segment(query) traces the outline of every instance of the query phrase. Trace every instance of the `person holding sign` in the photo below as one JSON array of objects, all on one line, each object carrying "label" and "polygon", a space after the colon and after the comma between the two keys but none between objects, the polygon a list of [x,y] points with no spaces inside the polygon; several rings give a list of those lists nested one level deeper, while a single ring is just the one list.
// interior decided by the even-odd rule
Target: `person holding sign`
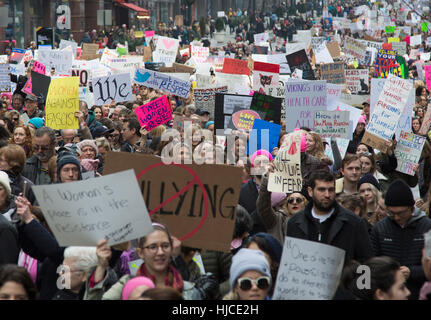
[{"label": "person holding sign", "polygon": [[309,185],[307,189],[309,196],[312,200],[306,207],[305,210],[294,215],[288,220],[287,225],[286,236],[325,243],[339,248],[345,250],[345,264],[351,260],[354,259],[362,262],[372,257],[372,249],[365,221],[350,211],[340,206],[335,199],[335,177],[328,171],[320,170],[313,173],[310,178]]}]

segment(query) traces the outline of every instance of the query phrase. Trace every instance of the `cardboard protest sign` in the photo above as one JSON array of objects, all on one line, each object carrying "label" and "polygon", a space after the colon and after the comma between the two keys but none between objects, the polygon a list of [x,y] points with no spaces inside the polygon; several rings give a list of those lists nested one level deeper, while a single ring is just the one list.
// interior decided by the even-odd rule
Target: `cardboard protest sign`
[{"label": "cardboard protest sign", "polygon": [[96,246],[100,240],[107,239],[110,246],[139,238],[148,234],[153,230],[146,206],[144,202],[133,170],[128,170],[122,172],[84,181],[57,184],[33,186],[34,193],[43,211],[48,224],[60,246]]},{"label": "cardboard protest sign", "polygon": [[[220,129],[224,129],[228,128],[232,116],[235,111],[241,109],[241,110],[250,109],[251,103],[253,96],[244,95],[224,94],[216,93],[215,102],[215,109],[214,118],[215,130]],[[231,130],[225,130],[225,133],[229,131]]]},{"label": "cardboard protest sign", "polygon": [[11,92],[11,84],[9,72],[9,64],[0,64],[0,92]]},{"label": "cardboard protest sign", "polygon": [[[344,265],[345,251],[336,247],[321,243],[297,238],[286,237],[283,250],[272,299],[275,300],[331,300],[336,292]],[[305,273],[304,270],[310,271]]]},{"label": "cardboard protest sign", "polygon": [[97,59],[101,57],[101,55],[97,53],[99,49],[99,45],[97,44],[83,43],[82,46],[81,60],[90,60]]},{"label": "cardboard protest sign", "polygon": [[141,126],[145,126],[146,130],[149,131],[171,120],[172,118],[172,109],[169,101],[165,95],[161,97],[139,107],[134,110],[141,125]]},{"label": "cardboard protest sign", "polygon": [[340,138],[349,139],[349,124],[350,126],[349,117],[349,111],[316,111],[314,114],[314,131],[319,134],[323,138]]},{"label": "cardboard protest sign", "polygon": [[281,119],[281,105],[282,99],[270,96],[265,94],[261,94],[257,92],[254,92],[250,107],[251,110],[254,110],[259,112],[263,112],[266,116],[262,120],[268,121],[272,121],[279,124]]},{"label": "cardboard protest sign", "polygon": [[301,154],[300,150],[301,146],[301,131],[297,131],[289,134],[284,143],[284,146],[279,150],[273,163],[274,165],[274,172],[269,174],[268,183],[268,191],[273,192],[289,193],[296,192],[300,192],[302,188],[301,159]]},{"label": "cardboard protest sign", "polygon": [[64,78],[51,79],[47,96],[45,111],[46,126],[50,127],[53,129],[79,129],[79,125],[78,120],[75,116],[75,112],[79,111],[79,94],[78,90],[79,84],[79,78],[75,77],[64,77]]},{"label": "cardboard protest sign", "polygon": [[211,117],[214,117],[215,101],[215,95],[218,93],[228,93],[228,86],[213,86],[205,88],[198,88],[194,89],[194,99],[196,108],[198,108],[202,111],[208,111]]},{"label": "cardboard protest sign", "polygon": [[161,67],[159,70],[159,72],[170,73],[188,73],[193,76],[195,68],[184,65],[182,64],[174,63],[173,62],[172,67]]},{"label": "cardboard protest sign", "polygon": [[367,126],[362,141],[367,145],[385,152],[387,148],[385,142],[391,139],[395,132],[396,131],[397,123],[405,107],[411,90],[413,90],[413,86],[410,81],[404,80],[390,74],[387,79],[384,85],[383,90],[379,97],[374,110],[370,117],[370,121]]},{"label": "cardboard protest sign", "polygon": [[194,57],[194,58],[197,63],[201,63],[205,62],[209,55],[209,47],[195,46],[191,46],[191,56]]},{"label": "cardboard protest sign", "polygon": [[224,60],[222,72],[224,73],[233,74],[241,74],[249,76],[250,72],[250,70],[248,66],[248,62],[245,60],[233,59],[229,58],[225,58]]},{"label": "cardboard protest sign", "polygon": [[47,74],[46,73],[46,66],[41,63],[37,61],[34,61],[34,62],[32,70],[33,71],[43,75]]},{"label": "cardboard protest sign", "polygon": [[170,67],[175,62],[178,49],[179,45],[179,40],[161,36],[159,36],[158,39],[156,49],[153,53],[153,60],[156,62],[164,62],[167,67]]},{"label": "cardboard protest sign", "polygon": [[370,91],[369,86],[369,78],[368,69],[346,69],[345,72],[345,76],[347,88],[350,90],[351,94],[369,94]]},{"label": "cardboard protest sign", "polygon": [[396,149],[394,151],[398,164],[396,170],[412,176],[414,176],[416,173],[414,169],[419,162],[423,147],[426,141],[426,137],[407,132],[402,131],[397,141]]},{"label": "cardboard protest sign", "polygon": [[341,50],[339,45],[337,42],[333,41],[334,42],[326,42],[326,46],[329,52],[333,59],[336,59],[340,57],[341,55]]},{"label": "cardboard protest sign", "polygon": [[345,80],[344,62],[334,62],[336,63],[321,64],[320,66],[320,70],[321,80],[325,80],[329,83],[338,84],[344,84]]},{"label": "cardboard protest sign", "polygon": [[32,93],[37,96],[41,97],[44,99],[48,98],[47,97],[49,88],[51,80],[51,77],[40,74],[33,71],[31,72],[32,84]]},{"label": "cardboard protest sign", "polygon": [[253,78],[253,90],[258,91],[262,90],[268,86],[273,86],[278,84],[279,78],[280,66],[276,64],[273,64],[255,61],[254,63]]},{"label": "cardboard protest sign", "polygon": [[[175,164],[165,165],[159,157],[145,155],[111,152],[107,154],[103,174],[108,174],[131,168],[134,170],[151,219],[166,225],[172,235],[176,237],[186,246],[228,252],[230,247],[235,220],[235,215],[241,187],[241,169],[225,165],[189,165]],[[124,190],[129,189],[123,186]]]},{"label": "cardboard protest sign", "polygon": [[343,51],[346,56],[358,59],[359,63],[364,64],[365,64],[366,49],[366,45],[352,38],[348,37],[345,38],[345,39]]},{"label": "cardboard protest sign", "polygon": [[311,81],[301,81],[287,81],[285,84],[286,87],[285,92],[286,120],[286,129],[292,132],[295,128],[299,128],[304,126],[312,129],[314,124],[314,111],[325,110],[327,103],[326,81],[321,80]]},{"label": "cardboard protest sign", "polygon": [[251,130],[250,135],[249,142],[247,148],[247,152],[250,156],[256,151],[262,149],[266,150],[272,154],[273,149],[278,146],[278,142],[280,137],[281,129],[281,125],[262,120],[255,119],[253,125],[252,132]]},{"label": "cardboard protest sign", "polygon": [[166,74],[146,69],[138,69],[135,74],[134,81],[139,84],[148,87],[156,89],[182,97],[187,98],[189,94],[191,86],[189,81],[185,81]]},{"label": "cardboard protest sign", "polygon": [[261,112],[257,112],[253,110],[242,109],[241,107],[236,107],[233,112],[230,123],[229,122],[228,128],[238,130],[243,130],[247,131],[252,130],[255,119],[261,119],[265,114]]},{"label": "cardboard protest sign", "polygon": [[303,71],[303,74],[302,79],[311,80],[315,80],[315,76],[309,60],[305,51],[306,50],[303,50],[287,55],[286,58],[291,71],[293,72],[295,69],[299,69]]},{"label": "cardboard protest sign", "polygon": [[127,73],[123,74],[118,74],[106,77],[93,78],[92,82],[94,98],[95,105],[102,105],[111,103],[112,101],[119,102],[130,101],[132,98],[132,89],[130,79],[130,75]]},{"label": "cardboard protest sign", "polygon": [[70,69],[72,68],[73,58],[73,53],[69,51],[47,50],[39,50],[38,55],[38,61],[47,67],[49,73],[53,67],[56,74],[61,74],[70,75]]}]

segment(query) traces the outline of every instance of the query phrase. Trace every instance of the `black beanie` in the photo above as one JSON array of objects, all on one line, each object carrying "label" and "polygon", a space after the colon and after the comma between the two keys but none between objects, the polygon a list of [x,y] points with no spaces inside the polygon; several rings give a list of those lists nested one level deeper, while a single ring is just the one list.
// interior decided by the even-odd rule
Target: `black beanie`
[{"label": "black beanie", "polygon": [[363,183],[369,183],[373,185],[380,191],[381,189],[379,183],[375,177],[372,174],[368,173],[367,172],[358,182],[358,191],[360,187]]},{"label": "black beanie", "polygon": [[64,151],[59,154],[57,160],[57,172],[58,180],[60,177],[60,171],[63,166],[67,164],[74,164],[78,167],[79,171],[79,180],[82,180],[81,170],[81,165],[78,159],[74,154],[70,152]]},{"label": "black beanie", "polygon": [[401,179],[397,179],[390,185],[386,193],[385,202],[385,206],[396,206],[400,207],[405,206],[414,206],[415,202],[412,191],[408,185]]}]

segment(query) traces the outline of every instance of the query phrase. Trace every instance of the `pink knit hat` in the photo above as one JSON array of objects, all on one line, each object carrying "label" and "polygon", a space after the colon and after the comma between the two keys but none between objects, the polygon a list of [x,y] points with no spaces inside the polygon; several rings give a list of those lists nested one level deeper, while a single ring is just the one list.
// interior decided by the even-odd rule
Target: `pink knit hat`
[{"label": "pink knit hat", "polygon": [[127,282],[123,288],[122,293],[122,300],[128,300],[130,295],[133,291],[135,289],[140,286],[144,285],[150,288],[155,288],[155,286],[152,280],[146,277],[140,276],[136,277],[135,277],[128,281]]},{"label": "pink knit hat", "polygon": [[360,123],[365,124],[366,124],[366,119],[365,115],[363,115],[359,117],[358,124]]},{"label": "pink knit hat", "polygon": [[269,160],[271,163],[273,160],[273,156],[272,158],[271,152],[270,154],[267,150],[261,149],[259,150],[258,150],[254,153],[253,154],[250,160],[251,160],[251,167],[254,167],[254,161],[257,156],[262,155],[266,156]]},{"label": "pink knit hat", "polygon": [[[307,147],[306,134],[305,135],[304,131],[301,131],[301,142],[300,151],[303,152],[301,153],[306,152]],[[297,128],[293,131],[298,131],[301,129]]]}]

